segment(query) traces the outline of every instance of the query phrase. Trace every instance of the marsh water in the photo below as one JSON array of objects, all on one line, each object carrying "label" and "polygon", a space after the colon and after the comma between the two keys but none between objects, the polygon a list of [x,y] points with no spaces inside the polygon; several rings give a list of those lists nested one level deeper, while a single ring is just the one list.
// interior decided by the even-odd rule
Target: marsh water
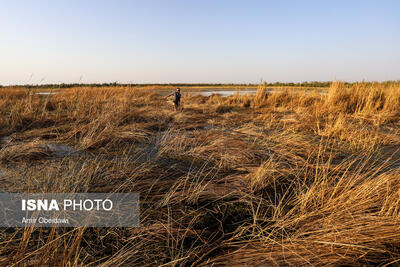
[{"label": "marsh water", "polygon": [[[214,94],[218,94],[222,96],[223,97],[225,97],[236,94],[243,95],[250,94],[254,94],[256,93],[256,89],[252,89],[254,90],[215,90],[195,91],[190,91],[187,93],[194,95],[210,96]],[[46,96],[47,95],[54,95],[58,93],[59,92],[39,92],[35,93],[38,95],[42,95]],[[167,94],[167,92],[161,92],[162,95]],[[270,90],[271,92],[273,91],[271,90]]]},{"label": "marsh water", "polygon": [[210,96],[214,94],[217,94],[223,96],[221,97],[225,97],[236,94],[242,95],[251,94],[255,94],[256,92],[256,90],[209,90],[211,91],[207,91],[189,92],[194,95]]},{"label": "marsh water", "polygon": [[38,92],[35,94],[40,95],[53,95],[59,93],[57,92]]},{"label": "marsh water", "polygon": [[[225,97],[230,96],[235,94],[244,95],[252,95],[256,94],[257,89],[241,89],[221,90],[210,88],[209,90],[207,87],[207,90],[196,91],[192,90],[183,90],[184,95],[185,94],[196,95],[206,96],[207,97],[212,95],[217,94],[223,97]],[[42,92],[38,92],[35,94],[45,96],[58,94],[57,93],[59,92],[50,91],[46,92],[46,91]],[[170,90],[162,89],[158,91],[159,95],[165,96],[171,93],[174,90]],[[274,89],[272,88],[267,90],[268,94],[274,91],[275,90],[281,90],[279,89]],[[323,91],[319,91],[320,94],[325,94],[327,93]],[[312,91],[311,89],[310,92]]]}]

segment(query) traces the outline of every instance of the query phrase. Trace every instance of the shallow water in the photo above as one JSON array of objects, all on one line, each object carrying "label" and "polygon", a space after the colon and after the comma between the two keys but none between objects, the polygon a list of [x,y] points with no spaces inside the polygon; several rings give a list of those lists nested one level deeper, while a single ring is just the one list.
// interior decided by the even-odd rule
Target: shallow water
[{"label": "shallow water", "polygon": [[210,91],[206,91],[190,92],[190,93],[195,95],[210,96],[214,94],[217,94],[223,96],[221,97],[225,97],[239,93],[237,94],[241,95],[254,94],[256,93],[256,90],[212,90]]},{"label": "shallow water", "polygon": [[34,94],[38,95],[53,95],[58,93],[56,92],[38,92]]},{"label": "shallow water", "polygon": [[56,156],[67,156],[72,154],[78,152],[76,149],[70,146],[62,144],[53,143],[49,143],[49,144],[44,145],[44,147],[51,151],[52,154]]},{"label": "shallow water", "polygon": [[[256,94],[257,89],[248,89],[242,90],[238,89],[234,90],[215,90],[209,89],[211,90],[199,91],[187,91],[187,93],[194,95],[199,95],[208,97],[214,94],[217,94],[223,97],[225,97],[236,94],[243,95],[248,95],[248,94],[252,95]],[[36,95],[54,95],[58,93],[59,92],[37,92]],[[169,91],[167,92],[163,92],[163,91],[159,93],[164,96],[170,93]],[[327,93],[323,91],[318,92],[322,95],[326,95]],[[266,92],[270,93],[274,91],[274,89],[270,89]],[[307,93],[311,93],[311,90],[310,92]]]}]

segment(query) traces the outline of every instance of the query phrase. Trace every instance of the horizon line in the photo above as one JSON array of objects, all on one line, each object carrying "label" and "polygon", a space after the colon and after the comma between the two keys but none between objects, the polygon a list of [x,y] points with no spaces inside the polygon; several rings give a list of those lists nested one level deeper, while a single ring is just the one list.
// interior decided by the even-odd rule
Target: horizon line
[{"label": "horizon line", "polygon": [[248,82],[157,82],[141,83],[107,82],[94,82],[90,83],[72,82],[65,82],[34,84],[27,84],[29,83],[21,84],[0,84],[0,87],[19,87],[17,86],[27,87],[32,86],[30,87],[52,86],[56,85],[69,86],[83,86],[88,85],[92,86],[99,85],[125,86],[128,85],[132,86],[165,85],[171,85],[182,86],[189,85],[187,86],[200,85],[247,85],[274,84],[291,84],[298,85],[310,83],[326,83],[339,82],[352,84],[357,83],[387,83],[394,82],[392,83],[400,82],[400,79],[394,80],[366,80],[366,79],[350,81],[342,80],[337,80],[309,80],[298,82],[291,81],[291,82],[276,81],[270,82],[266,81],[262,81],[258,83]]}]

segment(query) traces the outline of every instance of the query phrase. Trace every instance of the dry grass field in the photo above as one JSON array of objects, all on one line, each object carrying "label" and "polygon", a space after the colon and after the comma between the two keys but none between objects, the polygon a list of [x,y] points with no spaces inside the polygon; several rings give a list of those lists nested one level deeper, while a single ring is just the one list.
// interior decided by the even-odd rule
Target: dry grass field
[{"label": "dry grass field", "polygon": [[296,89],[277,90],[271,93],[260,84],[256,95],[206,96],[183,95],[183,111],[174,112],[172,104],[157,93],[157,88],[145,90],[126,87],[76,88],[64,89],[54,95],[39,95],[25,88],[0,88],[0,191],[8,192],[140,192],[141,226],[136,228],[20,228],[0,229],[0,266],[7,266],[208,266],[212,265],[247,266],[278,266],[399,265],[400,261],[400,84],[360,83],[349,86],[335,81],[326,94]]}]

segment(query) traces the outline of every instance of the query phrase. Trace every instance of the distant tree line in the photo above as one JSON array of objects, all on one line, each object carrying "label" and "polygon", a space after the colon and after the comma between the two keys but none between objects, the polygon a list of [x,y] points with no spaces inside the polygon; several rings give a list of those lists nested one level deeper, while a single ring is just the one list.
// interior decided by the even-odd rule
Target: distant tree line
[{"label": "distant tree line", "polygon": [[[332,81],[314,81],[306,82],[308,81],[304,82],[300,82],[296,83],[292,82],[282,83],[284,82],[278,82],[270,83],[264,82],[264,85],[270,87],[283,87],[287,86],[288,87],[328,87],[334,82]],[[371,84],[373,83],[377,83],[385,85],[390,85],[394,84],[398,85],[400,84],[400,80],[394,81],[396,80],[388,80],[390,81],[385,81],[379,82],[375,81],[367,82],[364,81],[360,82],[347,82],[339,81],[342,83],[346,86],[349,86],[354,85],[358,83],[367,83]]]},{"label": "distant tree line", "polygon": [[297,82],[299,83],[291,82],[276,82],[272,83],[264,82],[264,85],[267,86],[280,87],[284,86],[293,87],[328,87],[330,86],[332,82],[330,81],[313,81],[309,82],[305,81],[307,82]]},{"label": "distant tree line", "polygon": [[[147,83],[149,84],[123,83],[114,82],[112,83],[91,83],[87,84],[79,83],[72,83],[50,84],[44,84],[36,85],[32,84],[18,85],[12,85],[6,86],[0,85],[0,87],[15,88],[43,88],[43,89],[50,88],[61,88],[84,87],[114,87],[118,86],[127,87],[159,86],[181,87],[202,86],[214,87],[223,86],[231,86],[254,87],[260,84],[246,83]],[[262,84],[269,87],[329,87],[332,83],[332,81],[306,81],[304,82],[263,82]],[[395,81],[390,79],[389,81],[377,82],[366,82],[369,83],[378,83],[386,85],[396,84],[400,84],[400,80]],[[345,85],[353,85],[360,82],[341,82]]]},{"label": "distant tree line", "polygon": [[112,83],[72,83],[50,84],[35,84],[13,85],[5,86],[10,88],[14,87],[37,88],[61,88],[84,87],[114,87],[118,86],[127,87],[133,87],[156,86],[169,86],[173,87],[206,86],[256,86],[259,84],[247,84],[241,83],[243,84],[229,83],[146,83],[122,83],[114,82]]}]

